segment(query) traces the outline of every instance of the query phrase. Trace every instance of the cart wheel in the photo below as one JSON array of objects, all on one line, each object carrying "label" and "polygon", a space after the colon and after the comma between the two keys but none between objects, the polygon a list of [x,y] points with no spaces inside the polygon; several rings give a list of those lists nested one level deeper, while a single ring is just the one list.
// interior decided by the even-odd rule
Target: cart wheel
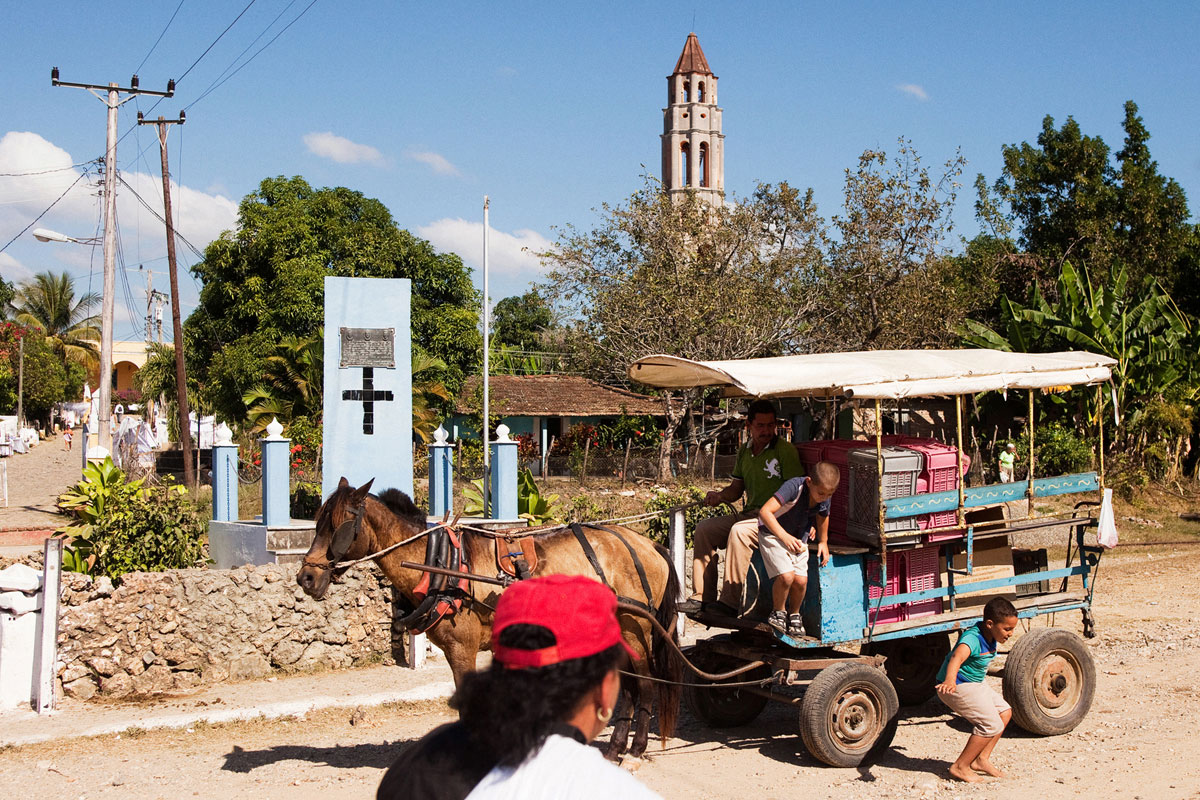
[{"label": "cart wheel", "polygon": [[[760,715],[768,702],[768,698],[739,688],[721,689],[687,686],[684,692],[684,699],[690,711],[709,726],[716,728],[738,727],[750,723]],[[712,653],[694,653],[690,657],[694,664],[707,672],[716,673],[730,671],[745,663],[734,658]],[[734,683],[767,679],[771,674],[769,668],[765,666],[729,679]],[[692,674],[689,683],[709,683]]]},{"label": "cart wheel", "polygon": [[1024,729],[1037,735],[1057,735],[1069,732],[1079,724],[1087,714],[1093,699],[1095,684],[1095,667],[1090,653],[1080,637],[1070,631],[1054,628],[1036,628],[1025,634],[1018,640],[1009,654],[1004,668],[1003,696],[1013,709],[1013,720]]},{"label": "cart wheel", "polygon": [[800,731],[806,747],[815,758],[831,766],[844,767],[856,766],[874,757],[889,747],[895,734],[897,722],[898,701],[895,690],[883,670],[858,662],[848,662],[828,667],[820,672],[807,689],[802,700],[800,716]]},{"label": "cart wheel", "polygon": [[949,635],[942,633],[935,633],[910,638],[871,643],[862,648],[865,655],[884,655],[887,659],[883,667],[896,692],[900,704],[905,706],[920,705],[935,695],[936,675],[950,648]]}]

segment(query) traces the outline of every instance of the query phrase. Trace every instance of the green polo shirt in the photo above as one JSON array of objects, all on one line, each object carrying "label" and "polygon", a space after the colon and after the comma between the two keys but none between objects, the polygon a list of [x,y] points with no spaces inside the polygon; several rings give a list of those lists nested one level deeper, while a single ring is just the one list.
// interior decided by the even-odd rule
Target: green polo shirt
[{"label": "green polo shirt", "polygon": [[739,450],[732,474],[733,478],[742,480],[745,486],[745,511],[756,511],[777,492],[786,480],[805,475],[796,448],[788,441],[777,436],[757,456],[752,453],[752,444],[747,444]]}]

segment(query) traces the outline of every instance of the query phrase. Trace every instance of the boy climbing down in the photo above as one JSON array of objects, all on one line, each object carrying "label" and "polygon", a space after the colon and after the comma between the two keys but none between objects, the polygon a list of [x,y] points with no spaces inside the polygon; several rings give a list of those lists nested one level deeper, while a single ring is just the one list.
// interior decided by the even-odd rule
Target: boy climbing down
[{"label": "boy climbing down", "polygon": [[821,567],[828,563],[829,555],[827,539],[830,499],[840,482],[840,474],[836,466],[828,462],[820,462],[813,467],[812,476],[790,478],[759,510],[759,545],[768,577],[772,580],[773,611],[767,623],[778,633],[796,637],[805,636],[800,610],[806,593],[808,575],[808,541],[815,536]]},{"label": "boy climbing down", "polygon": [[966,782],[980,781],[977,771],[996,777],[1006,776],[990,763],[990,756],[1012,715],[1011,708],[1004,699],[984,683],[988,664],[995,655],[997,646],[1010,638],[1017,624],[1017,611],[1010,601],[1002,597],[995,597],[985,605],[983,621],[963,631],[937,674],[937,692],[944,704],[974,725],[973,730],[963,751],[949,769],[951,776]]}]

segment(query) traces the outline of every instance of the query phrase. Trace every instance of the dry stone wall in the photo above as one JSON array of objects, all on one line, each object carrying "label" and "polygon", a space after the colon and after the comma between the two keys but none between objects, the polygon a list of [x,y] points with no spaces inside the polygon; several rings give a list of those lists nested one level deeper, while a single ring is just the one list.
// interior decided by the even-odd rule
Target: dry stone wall
[{"label": "dry stone wall", "polygon": [[392,663],[403,654],[403,632],[392,629],[394,591],[375,567],[350,569],[319,602],[305,595],[294,581],[295,566],[266,565],[224,570],[201,569],[127,574],[117,587],[108,579],[65,573],[60,621],[58,677],[65,695],[81,699],[124,697],[182,691],[204,684],[261,677],[276,671],[293,672],[376,663]]}]

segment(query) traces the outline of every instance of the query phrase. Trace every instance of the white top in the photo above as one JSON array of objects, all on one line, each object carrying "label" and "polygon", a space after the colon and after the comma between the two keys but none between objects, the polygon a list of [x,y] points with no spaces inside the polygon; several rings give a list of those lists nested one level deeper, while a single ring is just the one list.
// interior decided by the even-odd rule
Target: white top
[{"label": "white top", "polygon": [[556,734],[549,736],[539,752],[518,767],[494,767],[471,791],[465,800],[557,800],[562,797],[578,800],[662,800],[661,796],[648,789],[625,770],[605,760],[598,750],[567,737]]},{"label": "white top", "polygon": [[696,361],[668,355],[649,355],[631,364],[628,377],[643,384],[664,388],[725,386],[726,393],[756,396],[797,396],[891,398],[969,394],[988,390],[1035,389],[1110,381],[1113,358],[1087,352],[1017,353],[985,349],[891,350],[815,354],[723,361]]}]

